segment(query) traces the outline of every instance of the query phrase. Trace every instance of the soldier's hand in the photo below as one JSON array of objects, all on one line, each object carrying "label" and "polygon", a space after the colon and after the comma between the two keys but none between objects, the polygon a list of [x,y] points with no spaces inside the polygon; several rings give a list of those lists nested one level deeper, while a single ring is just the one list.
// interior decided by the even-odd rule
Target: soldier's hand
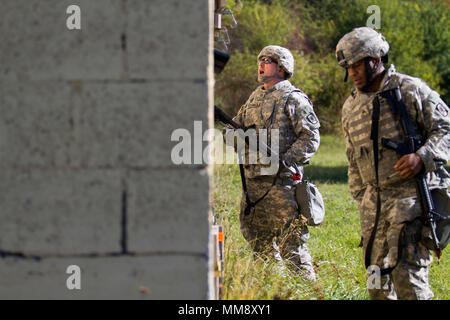
[{"label": "soldier's hand", "polygon": [[421,158],[418,154],[414,153],[413,153],[402,156],[394,166],[394,168],[398,173],[399,171],[400,176],[405,179],[412,178],[415,176],[422,170],[423,166],[423,162]]}]

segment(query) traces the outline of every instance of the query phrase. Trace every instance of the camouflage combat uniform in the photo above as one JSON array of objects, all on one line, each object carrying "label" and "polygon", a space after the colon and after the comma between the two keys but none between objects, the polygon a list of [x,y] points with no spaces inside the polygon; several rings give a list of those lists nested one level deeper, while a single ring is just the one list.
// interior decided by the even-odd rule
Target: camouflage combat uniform
[{"label": "camouflage combat uniform", "polygon": [[[360,213],[363,244],[363,256],[365,256],[369,238],[375,223],[377,196],[373,146],[370,138],[374,97],[380,92],[393,88],[399,87],[410,118],[415,128],[427,141],[417,152],[423,161],[430,189],[443,189],[447,192],[450,185],[450,177],[444,167],[450,156],[450,137],[449,132],[450,124],[449,109],[436,92],[432,90],[420,79],[397,73],[393,65],[388,68],[377,93],[365,93],[355,88],[343,107],[342,122],[346,143],[347,155],[349,163],[348,177],[351,195],[357,200]],[[428,266],[433,258],[422,240],[426,230],[419,218],[422,214],[420,203],[417,197],[415,179],[402,179],[393,167],[401,157],[394,151],[381,146],[381,138],[389,138],[395,141],[404,141],[404,136],[398,118],[394,116],[391,107],[385,99],[380,97],[380,114],[378,139],[379,179],[378,184],[381,202],[381,210],[370,259],[372,265],[377,265],[380,269],[394,268],[392,272],[381,279],[381,288],[368,289],[372,299],[431,299],[433,295],[428,284]]]},{"label": "camouflage combat uniform", "polygon": [[[273,183],[276,175],[262,175],[261,168],[265,165],[257,164],[244,164],[249,198],[253,201],[260,198],[269,190],[268,194],[252,209],[248,215],[243,214],[247,206],[245,194],[242,198],[240,216],[241,230],[245,238],[257,252],[274,254],[275,258],[287,262],[295,270],[306,275],[311,280],[315,280],[315,273],[312,264],[311,257],[305,244],[309,236],[308,229],[299,217],[299,212],[295,197],[294,180],[282,177],[288,170],[281,165],[275,185]],[[279,129],[279,152],[281,159],[291,164],[295,163],[300,166],[315,153],[319,145],[319,122],[313,110],[313,106],[305,94],[291,84],[287,79],[266,90],[261,85],[254,91],[233,120],[243,127],[248,128],[260,129],[264,128],[268,130],[268,141],[270,141],[270,130]]]}]

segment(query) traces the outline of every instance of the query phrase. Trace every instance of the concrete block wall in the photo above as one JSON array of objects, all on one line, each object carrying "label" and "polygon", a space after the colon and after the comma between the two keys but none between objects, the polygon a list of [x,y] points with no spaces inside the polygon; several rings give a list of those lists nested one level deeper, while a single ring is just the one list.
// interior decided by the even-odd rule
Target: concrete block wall
[{"label": "concrete block wall", "polygon": [[[208,299],[209,209],[209,190],[211,168],[206,165],[174,165],[171,160],[171,150],[177,142],[171,142],[171,133],[179,127],[193,132],[194,121],[202,121],[204,131],[211,125],[213,67],[210,30],[212,9],[210,0],[181,1],[177,0],[2,0],[0,14],[0,171],[0,299]],[[81,30],[67,30],[68,5],[78,5],[81,9]],[[69,265],[78,265],[81,271],[81,289],[68,289],[66,282],[71,275],[65,272]]]}]

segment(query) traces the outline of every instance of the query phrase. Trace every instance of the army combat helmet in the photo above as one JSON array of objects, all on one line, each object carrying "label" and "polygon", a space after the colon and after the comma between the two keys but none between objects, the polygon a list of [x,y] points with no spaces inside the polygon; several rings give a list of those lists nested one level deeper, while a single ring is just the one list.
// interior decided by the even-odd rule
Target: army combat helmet
[{"label": "army combat helmet", "polygon": [[293,56],[289,50],[283,47],[275,45],[270,45],[263,48],[259,54],[257,60],[259,61],[262,56],[266,56],[275,59],[278,63],[279,68],[284,68],[286,72],[286,79],[289,79],[293,75],[294,69],[294,60]]},{"label": "army combat helmet", "polygon": [[387,57],[387,53],[389,50],[389,44],[382,35],[373,29],[368,27],[360,27],[354,29],[342,37],[339,41],[336,48],[336,56],[340,66],[346,69],[355,62],[367,57],[378,58],[382,58],[384,63]]}]

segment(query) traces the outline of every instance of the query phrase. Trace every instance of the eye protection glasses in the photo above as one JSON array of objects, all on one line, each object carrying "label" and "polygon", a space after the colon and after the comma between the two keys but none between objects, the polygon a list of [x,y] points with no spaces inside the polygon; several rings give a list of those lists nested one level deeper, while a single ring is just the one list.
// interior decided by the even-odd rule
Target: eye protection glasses
[{"label": "eye protection glasses", "polygon": [[277,63],[277,61],[271,58],[263,57],[265,58],[261,58],[260,57],[259,62],[263,62],[265,64]]}]

